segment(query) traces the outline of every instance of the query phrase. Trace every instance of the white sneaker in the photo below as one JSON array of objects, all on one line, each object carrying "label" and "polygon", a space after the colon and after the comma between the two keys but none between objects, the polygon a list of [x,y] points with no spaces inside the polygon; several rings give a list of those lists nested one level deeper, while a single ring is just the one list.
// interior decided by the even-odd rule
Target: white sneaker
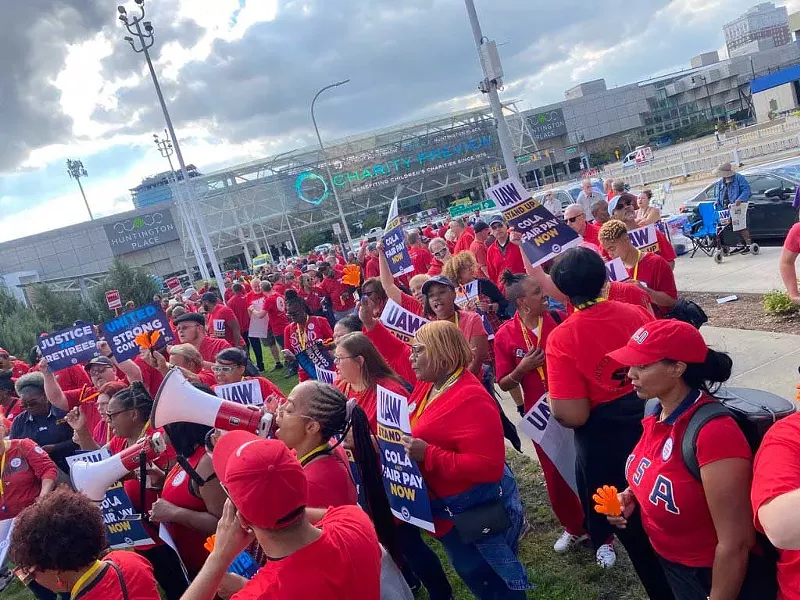
[{"label": "white sneaker", "polygon": [[608,569],[614,566],[617,557],[613,545],[609,544],[604,544],[599,547],[596,553],[596,561],[599,566],[605,569]]},{"label": "white sneaker", "polygon": [[554,544],[554,551],[558,553],[564,553],[576,544],[588,539],[587,535],[578,536],[571,534],[565,530],[560,537]]}]

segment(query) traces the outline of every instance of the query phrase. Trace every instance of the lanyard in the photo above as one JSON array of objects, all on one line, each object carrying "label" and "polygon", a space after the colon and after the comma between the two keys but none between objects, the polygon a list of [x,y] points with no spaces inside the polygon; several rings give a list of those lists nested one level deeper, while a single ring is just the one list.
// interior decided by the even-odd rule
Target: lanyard
[{"label": "lanyard", "polygon": [[584,310],[602,302],[606,301],[606,298],[598,297],[593,300],[582,303],[574,307],[576,311]]},{"label": "lanyard", "polygon": [[300,344],[301,350],[305,350],[307,346],[307,335],[305,329],[309,320],[307,318],[306,324],[302,327],[298,324],[296,324],[297,331],[298,337],[298,343]]},{"label": "lanyard", "polygon": [[2,479],[4,474],[7,455],[9,451],[10,445],[7,440],[3,440],[3,455],[1,460],[0,458],[0,502],[2,502],[4,495],[4,485]]},{"label": "lanyard", "polygon": [[316,457],[314,456],[328,448],[328,442],[324,442],[326,443],[321,444],[299,458],[298,461],[304,467],[307,459]]},{"label": "lanyard", "polygon": [[[518,312],[517,317],[528,352],[530,352],[534,347],[528,334],[527,328],[522,321]],[[535,349],[540,349],[541,341],[543,334],[543,318],[541,314],[538,318],[538,325],[537,323],[538,333]],[[537,371],[540,376],[542,381],[545,382],[546,380],[545,372],[543,366],[537,367]]]},{"label": "lanyard", "polygon": [[642,256],[642,251],[637,249],[637,258],[636,262],[634,266],[632,278],[633,281],[638,281],[638,272],[639,264],[641,260]]},{"label": "lanyard", "polygon": [[70,594],[70,600],[75,600],[79,594],[81,589],[86,582],[93,576],[104,566],[103,562],[96,560],[94,564],[79,578],[73,587]]},{"label": "lanyard", "polygon": [[447,380],[441,388],[434,394],[432,394],[433,388],[431,388],[422,400],[418,408],[415,412],[411,419],[412,428],[416,424],[426,408],[439,396],[457,381],[464,371],[463,367],[459,367]]}]

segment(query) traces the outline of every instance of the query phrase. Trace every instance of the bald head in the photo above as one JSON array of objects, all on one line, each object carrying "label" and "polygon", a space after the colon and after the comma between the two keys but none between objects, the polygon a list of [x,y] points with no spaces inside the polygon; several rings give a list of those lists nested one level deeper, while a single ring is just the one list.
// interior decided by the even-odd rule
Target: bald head
[{"label": "bald head", "polygon": [[584,210],[582,205],[576,204],[568,205],[564,211],[564,216],[565,220],[575,217],[579,215],[584,214]]},{"label": "bald head", "polygon": [[570,228],[580,235],[584,234],[586,227],[586,222],[584,208],[578,204],[572,204],[567,206],[564,212],[564,220]]}]

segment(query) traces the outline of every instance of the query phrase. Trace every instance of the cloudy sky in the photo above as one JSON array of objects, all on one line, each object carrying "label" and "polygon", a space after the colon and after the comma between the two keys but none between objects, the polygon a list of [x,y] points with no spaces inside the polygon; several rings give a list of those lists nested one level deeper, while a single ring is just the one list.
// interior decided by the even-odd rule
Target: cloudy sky
[{"label": "cloudy sky", "polygon": [[[316,108],[322,134],[327,140],[481,104],[484,100],[475,92],[480,73],[470,27],[462,0],[146,0],[147,13],[155,28],[154,60],[186,160],[205,172],[312,144],[309,103],[317,88],[348,77],[351,83],[326,95]],[[167,169],[151,138],[165,127],[143,57],[130,50],[113,4],[105,0],[0,0],[7,26],[0,38],[0,132],[0,242],[87,219],[80,193],[64,169],[66,158],[80,158],[89,172],[83,183],[94,215],[106,215],[132,208],[129,191],[145,176]],[[609,87],[686,67],[693,55],[725,46],[721,25],[755,4],[757,0],[595,0],[475,0],[485,35],[498,41],[507,77],[503,98],[520,100],[523,109],[561,100],[565,89],[582,81],[604,77]],[[800,11],[800,0],[776,2]],[[131,15],[137,10],[133,2],[125,3]]]}]

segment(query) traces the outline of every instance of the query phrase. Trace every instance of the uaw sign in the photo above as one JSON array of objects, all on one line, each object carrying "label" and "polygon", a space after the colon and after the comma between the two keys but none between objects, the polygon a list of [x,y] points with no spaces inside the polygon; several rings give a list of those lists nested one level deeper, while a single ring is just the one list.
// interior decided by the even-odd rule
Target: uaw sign
[{"label": "uaw sign", "polygon": [[178,229],[175,225],[170,209],[158,211],[136,215],[104,225],[105,232],[114,255],[122,255],[180,239]]}]

